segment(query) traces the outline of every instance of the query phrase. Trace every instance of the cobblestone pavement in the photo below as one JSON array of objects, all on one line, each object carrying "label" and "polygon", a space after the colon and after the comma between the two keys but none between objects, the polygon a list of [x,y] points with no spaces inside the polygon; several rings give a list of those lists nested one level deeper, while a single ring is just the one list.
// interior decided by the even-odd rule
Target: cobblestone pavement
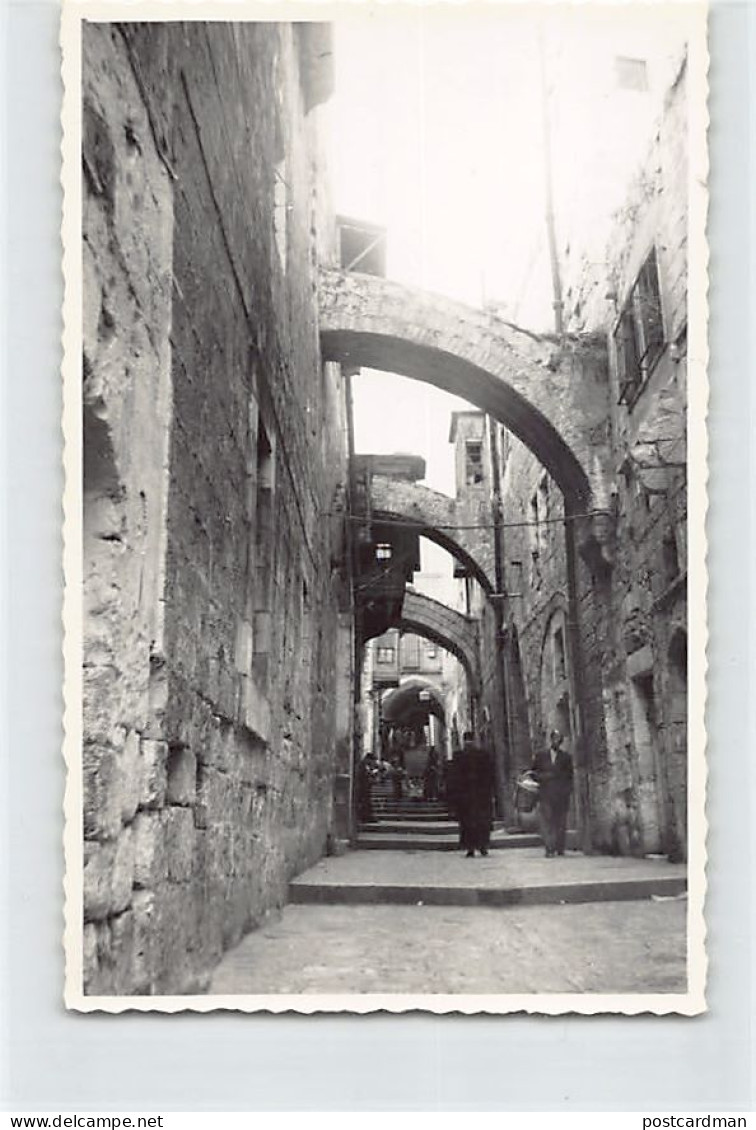
[{"label": "cobblestone pavement", "polygon": [[441,993],[524,993],[543,992],[598,993],[684,992],[685,974],[686,900],[607,902],[593,904],[492,908],[445,906],[289,906],[227,953],[214,975],[210,990],[212,994]]}]

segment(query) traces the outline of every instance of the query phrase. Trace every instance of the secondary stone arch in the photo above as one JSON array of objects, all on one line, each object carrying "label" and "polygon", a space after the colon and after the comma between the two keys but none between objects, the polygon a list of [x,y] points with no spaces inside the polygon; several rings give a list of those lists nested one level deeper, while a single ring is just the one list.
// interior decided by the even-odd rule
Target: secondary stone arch
[{"label": "secondary stone arch", "polygon": [[469,680],[472,693],[478,695],[480,687],[480,666],[477,622],[442,603],[422,594],[408,589],[405,593],[400,618],[396,626],[403,632],[411,632],[435,643],[450,652],[462,663]]},{"label": "secondary stone arch", "polygon": [[492,537],[468,527],[470,514],[461,513],[455,499],[421,485],[380,475],[373,475],[370,482],[371,514],[374,520],[392,522],[415,526],[418,533],[439,545],[454,557],[479,583],[487,595],[495,590]]},{"label": "secondary stone arch", "polygon": [[324,360],[400,374],[435,385],[459,396],[501,421],[532,450],[564,493],[567,512],[575,513],[602,504],[608,409],[606,346],[595,342],[562,340],[534,335],[512,326],[493,314],[381,278],[323,268],[320,280],[320,331]]}]

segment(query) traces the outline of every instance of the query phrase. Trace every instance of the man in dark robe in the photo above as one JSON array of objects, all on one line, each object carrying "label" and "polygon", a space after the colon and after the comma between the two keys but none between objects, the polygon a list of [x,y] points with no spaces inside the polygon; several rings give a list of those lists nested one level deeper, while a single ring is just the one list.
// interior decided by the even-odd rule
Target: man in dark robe
[{"label": "man in dark robe", "polygon": [[571,756],[562,748],[563,736],[559,730],[553,729],[550,734],[550,748],[534,756],[532,768],[539,785],[538,798],[542,836],[544,843],[546,857],[565,854],[566,825],[573,780],[573,766]]},{"label": "man in dark robe", "polygon": [[453,776],[453,807],[460,826],[460,846],[466,850],[467,857],[472,857],[477,849],[483,857],[488,854],[492,827],[493,799],[495,785],[493,760],[490,753],[476,744],[473,733],[464,734],[462,751],[454,757]]}]

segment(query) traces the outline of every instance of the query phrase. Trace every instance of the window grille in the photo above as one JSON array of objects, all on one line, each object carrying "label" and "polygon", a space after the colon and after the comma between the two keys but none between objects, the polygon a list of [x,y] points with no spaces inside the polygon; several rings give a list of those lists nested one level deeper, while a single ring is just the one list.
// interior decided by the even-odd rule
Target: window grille
[{"label": "window grille", "polygon": [[620,317],[614,336],[620,391],[619,402],[631,408],[637,399],[664,347],[664,331],[657,259],[653,249],[641,269]]}]

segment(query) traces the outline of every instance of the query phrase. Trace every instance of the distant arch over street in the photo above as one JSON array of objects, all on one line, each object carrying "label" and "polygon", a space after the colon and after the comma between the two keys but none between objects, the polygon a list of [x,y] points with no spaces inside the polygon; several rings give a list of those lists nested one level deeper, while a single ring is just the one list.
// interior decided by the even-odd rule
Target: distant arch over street
[{"label": "distant arch over street", "polygon": [[[476,579],[488,595],[495,590],[492,535],[489,528],[474,529],[470,509],[459,506],[455,499],[416,483],[374,474],[370,479],[371,515],[377,521],[396,521],[416,526],[418,533],[439,545],[449,553]],[[482,528],[485,515],[478,515]]]},{"label": "distant arch over street", "polygon": [[608,391],[606,349],[604,341],[545,338],[514,327],[496,315],[378,277],[331,269],[321,270],[319,314],[322,352],[325,360],[401,374],[434,385],[459,396],[502,422],[532,450],[564,493],[568,513],[602,505],[605,495],[603,470],[607,452]]},{"label": "distant arch over street", "polygon": [[395,626],[406,632],[411,632],[429,640],[453,654],[463,664],[475,694],[480,686],[480,671],[478,629],[476,621],[463,615],[450,607],[423,594],[407,589],[403,602],[400,620]]},{"label": "distant arch over street", "polygon": [[432,713],[444,723],[446,716],[444,694],[434,683],[421,677],[410,677],[397,686],[384,691],[381,712],[382,718],[387,722],[398,722],[409,709],[417,709],[420,693],[426,698],[425,707],[428,713]]}]

